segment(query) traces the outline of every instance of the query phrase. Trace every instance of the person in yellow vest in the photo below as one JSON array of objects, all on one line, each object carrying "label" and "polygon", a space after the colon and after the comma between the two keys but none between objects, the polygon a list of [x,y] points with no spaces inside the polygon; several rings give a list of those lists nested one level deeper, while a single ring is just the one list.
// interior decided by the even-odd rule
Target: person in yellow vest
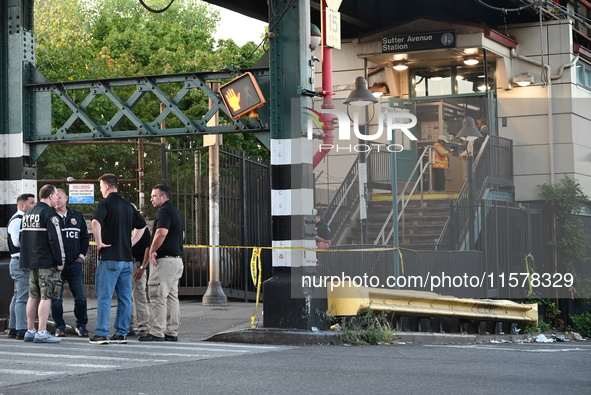
[{"label": "person in yellow vest", "polygon": [[434,178],[434,191],[445,191],[445,172],[449,167],[449,156],[453,150],[447,150],[444,144],[448,142],[447,138],[443,135],[438,137],[438,141],[434,145],[434,149],[435,159],[432,165],[433,172]]}]

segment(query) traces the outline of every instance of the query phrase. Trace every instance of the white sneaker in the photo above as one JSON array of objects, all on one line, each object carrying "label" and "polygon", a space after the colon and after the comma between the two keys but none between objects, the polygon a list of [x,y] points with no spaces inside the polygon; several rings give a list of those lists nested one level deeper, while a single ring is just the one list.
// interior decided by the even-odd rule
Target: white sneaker
[{"label": "white sneaker", "polygon": [[43,334],[42,334],[38,332],[35,334],[34,341],[36,343],[58,343],[62,340],[58,338],[53,336],[47,332]]}]

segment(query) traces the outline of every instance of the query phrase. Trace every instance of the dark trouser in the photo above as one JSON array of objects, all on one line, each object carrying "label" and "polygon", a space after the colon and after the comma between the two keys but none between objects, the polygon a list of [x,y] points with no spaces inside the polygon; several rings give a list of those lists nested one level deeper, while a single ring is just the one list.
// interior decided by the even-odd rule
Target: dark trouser
[{"label": "dark trouser", "polygon": [[433,168],[434,182],[434,190],[437,191],[444,191],[445,189],[445,169],[439,168]]},{"label": "dark trouser", "polygon": [[[87,310],[87,302],[84,284],[83,271],[82,263],[76,262],[71,262],[66,264],[64,269],[61,274],[63,283],[68,282],[69,288],[74,298],[74,314],[76,318],[76,326],[86,325],[88,321]],[[59,299],[52,300],[51,307],[51,312],[57,328],[65,328],[65,322],[63,318],[63,305],[62,301],[63,289],[63,284],[62,287]]]}]

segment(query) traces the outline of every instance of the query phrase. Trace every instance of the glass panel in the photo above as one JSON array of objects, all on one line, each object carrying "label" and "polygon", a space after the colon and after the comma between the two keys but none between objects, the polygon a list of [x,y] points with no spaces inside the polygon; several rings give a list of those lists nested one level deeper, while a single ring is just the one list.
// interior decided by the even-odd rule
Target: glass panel
[{"label": "glass panel", "polygon": [[[442,96],[459,94],[480,93],[484,92],[485,88],[484,77],[485,74],[483,64],[471,66],[458,66],[440,67],[425,69],[419,69],[413,70],[414,80],[414,97]],[[488,86],[490,90],[494,88],[494,77],[495,71],[494,64],[489,64],[488,74],[489,78]]]}]

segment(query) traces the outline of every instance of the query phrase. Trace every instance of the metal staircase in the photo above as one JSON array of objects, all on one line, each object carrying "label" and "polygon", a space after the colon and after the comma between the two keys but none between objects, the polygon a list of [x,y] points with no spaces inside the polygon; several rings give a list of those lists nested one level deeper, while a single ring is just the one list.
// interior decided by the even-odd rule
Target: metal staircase
[{"label": "metal staircase", "polygon": [[505,196],[511,196],[512,201],[513,179],[513,167],[512,140],[507,139],[496,136],[487,136],[475,160],[468,178],[455,202],[451,205],[449,217],[439,239],[437,249],[444,250],[463,250],[474,249],[477,244],[482,225],[482,218],[487,215],[486,206],[479,203],[485,200],[495,200],[495,192],[505,192]]},{"label": "metal staircase", "polygon": [[[431,147],[426,148],[418,159],[410,177],[400,190],[397,198],[399,235],[399,246],[417,250],[467,250],[476,243],[480,232],[482,216],[486,214],[478,203],[484,199],[496,199],[492,197],[496,191],[505,191],[504,196],[510,196],[513,185],[512,141],[496,136],[488,136],[485,141],[472,166],[471,183],[467,180],[459,193],[447,193],[428,192],[430,175]],[[323,219],[333,230],[333,245],[350,244],[358,244],[360,228],[359,219],[358,161],[356,160],[350,170],[341,186],[324,212]],[[374,245],[391,245],[393,232],[393,210],[391,196],[385,199],[368,202],[368,228],[369,238]],[[368,163],[375,161],[384,161],[383,155],[389,156],[389,153],[378,150],[368,152]],[[470,185],[474,196],[470,202]],[[372,183],[370,171],[368,184]],[[470,233],[470,221],[472,228]]]}]

